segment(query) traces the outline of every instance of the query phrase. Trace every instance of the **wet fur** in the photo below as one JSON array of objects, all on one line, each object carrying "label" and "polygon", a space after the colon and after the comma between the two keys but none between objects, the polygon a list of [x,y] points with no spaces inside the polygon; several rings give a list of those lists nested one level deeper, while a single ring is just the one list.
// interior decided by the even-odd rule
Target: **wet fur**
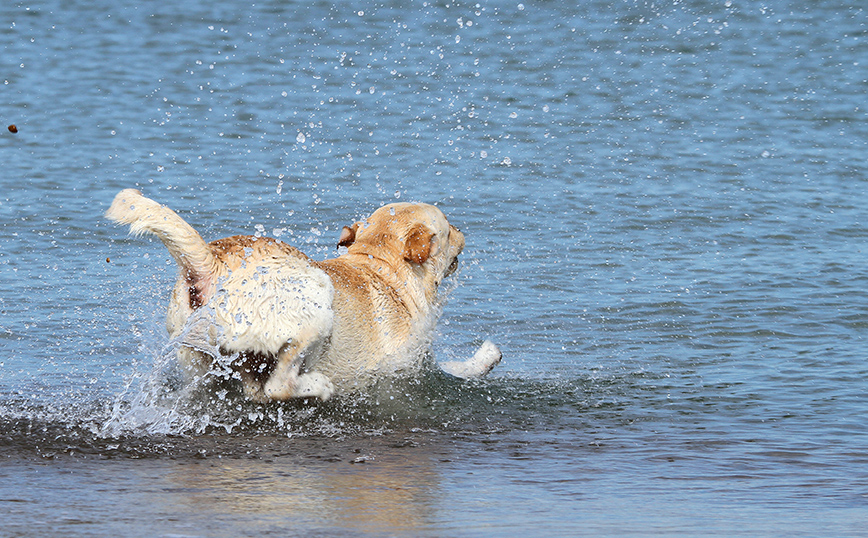
[{"label": "wet fur", "polygon": [[[344,228],[338,243],[348,251],[337,258],[316,262],[285,243],[265,237],[233,236],[208,243],[174,211],[147,198],[134,189],[120,191],[106,214],[108,219],[131,226],[132,234],[153,233],[161,239],[181,269],[168,307],[167,328],[171,337],[180,343],[179,358],[192,372],[205,373],[214,361],[231,358],[230,367],[240,375],[247,396],[257,401],[313,397],[327,399],[334,391],[345,392],[363,388],[381,375],[418,367],[438,313],[437,291],[442,279],[453,271],[464,245],[464,234],[449,224],[440,210],[428,204],[390,204],[374,212],[368,219]],[[456,371],[466,378],[486,374],[501,357],[495,346],[475,367],[469,361]]]}]

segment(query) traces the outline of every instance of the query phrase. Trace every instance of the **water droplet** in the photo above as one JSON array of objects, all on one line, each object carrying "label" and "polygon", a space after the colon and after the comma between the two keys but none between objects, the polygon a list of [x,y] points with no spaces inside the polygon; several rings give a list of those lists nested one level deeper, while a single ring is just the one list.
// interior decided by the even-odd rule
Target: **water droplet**
[{"label": "water droplet", "polygon": [[299,132],[296,138],[296,141],[300,144],[301,144],[305,143],[306,139],[305,135],[303,133]]}]

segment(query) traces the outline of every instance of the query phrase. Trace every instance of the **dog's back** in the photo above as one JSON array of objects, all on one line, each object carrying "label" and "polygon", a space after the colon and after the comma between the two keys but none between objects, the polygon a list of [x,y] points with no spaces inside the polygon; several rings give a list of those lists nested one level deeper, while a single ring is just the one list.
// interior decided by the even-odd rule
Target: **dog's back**
[{"label": "dog's back", "polygon": [[248,236],[234,236],[209,243],[218,264],[226,269],[226,276],[219,281],[219,285],[209,304],[214,310],[217,320],[224,330],[223,347],[229,353],[247,351],[275,356],[283,345],[299,338],[299,331],[312,326],[328,336],[332,327],[331,305],[334,292],[328,276],[321,270],[313,266],[308,257],[293,247],[270,238],[259,238]]}]

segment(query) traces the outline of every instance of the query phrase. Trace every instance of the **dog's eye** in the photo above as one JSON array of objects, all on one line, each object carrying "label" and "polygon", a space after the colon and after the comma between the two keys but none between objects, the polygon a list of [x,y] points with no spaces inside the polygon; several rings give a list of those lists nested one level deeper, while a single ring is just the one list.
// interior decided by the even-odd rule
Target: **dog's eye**
[{"label": "dog's eye", "polygon": [[457,256],[452,260],[452,261],[446,271],[444,276],[451,276],[457,269],[459,265],[459,260]]}]

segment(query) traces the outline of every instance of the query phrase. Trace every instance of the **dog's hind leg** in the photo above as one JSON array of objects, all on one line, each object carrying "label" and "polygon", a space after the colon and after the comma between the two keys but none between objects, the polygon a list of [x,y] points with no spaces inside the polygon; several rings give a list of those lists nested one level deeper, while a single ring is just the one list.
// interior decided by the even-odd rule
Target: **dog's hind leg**
[{"label": "dog's hind leg", "polygon": [[316,335],[312,338],[304,339],[296,339],[284,345],[279,352],[276,365],[269,379],[264,383],[263,393],[266,398],[276,400],[285,400],[293,398],[310,398],[314,397],[324,401],[330,397],[334,391],[333,384],[327,376],[317,372],[301,372],[307,362],[315,361],[322,351],[324,341]]},{"label": "dog's hind leg", "polygon": [[460,378],[469,379],[482,377],[489,373],[500,361],[502,357],[502,353],[496,345],[487,339],[475,353],[473,357],[465,361],[452,361],[439,363],[440,368],[447,373]]}]

